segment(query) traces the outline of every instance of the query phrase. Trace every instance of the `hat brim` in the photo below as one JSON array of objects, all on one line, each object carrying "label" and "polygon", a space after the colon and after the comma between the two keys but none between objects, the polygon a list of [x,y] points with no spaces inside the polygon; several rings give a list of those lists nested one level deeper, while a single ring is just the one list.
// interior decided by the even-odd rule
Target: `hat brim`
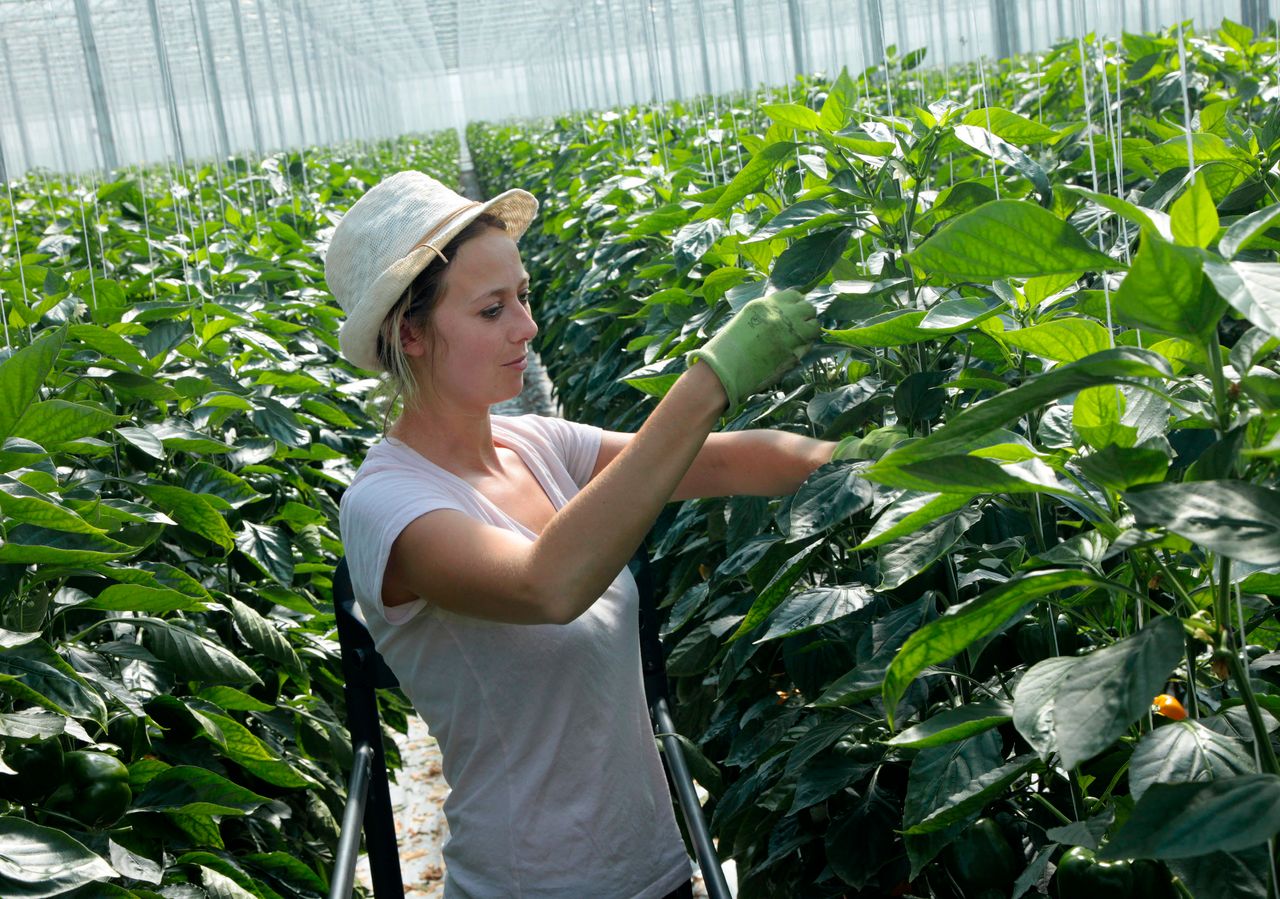
[{"label": "hat brim", "polygon": [[[387,267],[375,280],[361,300],[339,328],[339,342],[342,355],[359,368],[377,372],[384,370],[377,357],[377,340],[384,318],[416,277],[438,255],[432,246],[417,246],[408,254]],[[512,189],[461,213],[431,243],[442,248],[481,214],[487,213],[500,219],[506,226],[506,233],[518,243],[536,215],[539,203],[532,194],[520,189]]]}]

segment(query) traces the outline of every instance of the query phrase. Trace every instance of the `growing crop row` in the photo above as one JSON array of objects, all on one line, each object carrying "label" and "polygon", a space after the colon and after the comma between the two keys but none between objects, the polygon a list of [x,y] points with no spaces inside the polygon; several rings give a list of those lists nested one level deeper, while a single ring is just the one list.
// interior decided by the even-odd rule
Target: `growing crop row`
[{"label": "growing crop row", "polygon": [[[0,894],[6,897],[198,895],[179,891],[191,883],[216,896],[318,896],[325,893],[350,760],[331,601],[331,573],[338,554],[337,500],[379,424],[369,415],[371,380],[358,376],[337,356],[336,321],[317,250],[337,213],[390,170],[415,166],[457,183],[458,141],[452,131],[432,138],[229,162],[225,169],[123,173],[92,191],[47,172],[14,184],[0,242],[0,529]],[[403,729],[406,706],[389,698],[383,718]]]},{"label": "growing crop row", "polygon": [[1280,90],[1276,39],[1225,21],[1220,29],[1067,42],[1039,56],[926,77],[903,64],[750,98],[564,118],[544,127],[471,125],[467,138],[485,188],[526,187],[544,202],[525,246],[543,326],[539,348],[570,417],[633,430],[683,369],[682,355],[762,292],[796,286],[819,308],[827,337],[776,391],[756,397],[725,428],[776,427],[842,440],[842,459],[818,470],[794,497],[706,500],[669,508],[649,547],[661,570],[680,730],[694,740],[697,777],[710,791],[720,852],[737,860],[742,897],[853,895],[1011,896],[1052,889],[1058,896],[1274,897],[1280,783],[1275,753],[1280,580],[1280,368]]}]

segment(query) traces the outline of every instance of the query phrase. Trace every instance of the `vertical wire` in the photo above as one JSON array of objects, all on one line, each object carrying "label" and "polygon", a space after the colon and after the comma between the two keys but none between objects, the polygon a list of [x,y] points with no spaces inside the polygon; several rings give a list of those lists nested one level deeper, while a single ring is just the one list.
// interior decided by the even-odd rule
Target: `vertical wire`
[{"label": "vertical wire", "polygon": [[1179,59],[1181,70],[1181,90],[1184,107],[1183,111],[1184,115],[1185,134],[1188,156],[1189,184],[1194,186],[1196,182],[1195,158],[1191,127],[1191,117],[1188,86],[1189,74],[1183,31],[1182,19],[1180,17],[1177,26],[1177,39]]}]

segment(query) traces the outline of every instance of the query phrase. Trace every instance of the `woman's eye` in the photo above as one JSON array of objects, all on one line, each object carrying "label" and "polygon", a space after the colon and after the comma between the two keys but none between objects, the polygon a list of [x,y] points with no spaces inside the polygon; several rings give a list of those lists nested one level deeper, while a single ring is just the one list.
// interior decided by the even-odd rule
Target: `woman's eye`
[{"label": "woman's eye", "polygon": [[494,319],[498,317],[503,308],[501,304],[495,304],[497,305],[482,310],[481,315],[488,319]]},{"label": "woman's eye", "polygon": [[523,304],[527,306],[529,303],[530,292],[527,291],[523,293],[517,295],[517,299]]}]

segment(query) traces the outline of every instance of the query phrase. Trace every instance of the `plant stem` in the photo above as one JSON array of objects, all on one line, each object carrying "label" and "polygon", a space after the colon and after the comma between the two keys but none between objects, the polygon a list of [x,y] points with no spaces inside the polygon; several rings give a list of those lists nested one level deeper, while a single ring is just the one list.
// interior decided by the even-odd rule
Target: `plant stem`
[{"label": "plant stem", "polygon": [[[1218,652],[1226,652],[1228,667],[1232,678],[1235,682],[1242,701],[1248,712],[1249,718],[1265,769],[1269,773],[1280,774],[1280,766],[1271,743],[1271,739],[1250,681],[1247,670],[1241,659],[1241,651],[1232,646],[1231,633],[1230,576],[1231,560],[1221,555],[1218,560],[1218,580],[1215,598],[1215,615],[1219,629]],[[1245,636],[1242,632],[1239,637],[1243,644]]]}]

